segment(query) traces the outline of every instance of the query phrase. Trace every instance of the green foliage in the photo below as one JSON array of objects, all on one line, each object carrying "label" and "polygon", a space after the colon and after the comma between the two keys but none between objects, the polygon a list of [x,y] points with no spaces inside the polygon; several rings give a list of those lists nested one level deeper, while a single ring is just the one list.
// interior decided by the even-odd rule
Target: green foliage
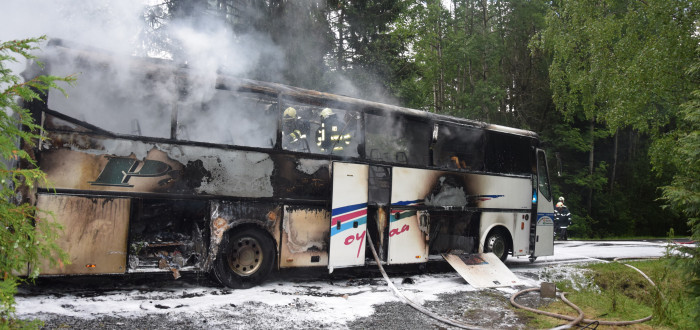
[{"label": "green foliage", "polygon": [[0,84],[3,88],[0,97],[0,154],[2,158],[0,165],[0,181],[2,185],[0,192],[0,326],[24,326],[21,322],[12,320],[14,309],[14,295],[17,283],[24,280],[23,274],[29,279],[35,278],[40,272],[37,263],[41,260],[49,260],[54,263],[67,261],[67,255],[61,251],[55,242],[61,227],[50,221],[50,215],[41,212],[27,200],[27,194],[38,184],[48,184],[46,176],[42,171],[36,168],[36,163],[29,153],[36,144],[44,142],[44,138],[38,131],[40,127],[35,123],[29,111],[21,106],[17,101],[21,100],[25,102],[40,101],[42,95],[52,87],[61,90],[57,82],[74,82],[74,77],[40,76],[24,82],[6,66],[6,62],[17,62],[18,55],[28,60],[36,59],[30,52],[46,37],[0,42]]},{"label": "green foliage", "polygon": [[653,131],[669,123],[679,105],[691,86],[687,76],[684,72],[687,63],[692,59],[696,43],[694,34],[697,11],[696,4],[686,0],[614,1],[555,1],[547,18],[548,28],[537,41],[554,56],[550,71],[554,101],[558,108],[570,117],[581,111],[587,119],[594,118],[607,124],[611,131],[629,126],[642,131]]},{"label": "green foliage", "polygon": [[[683,234],[688,226],[680,220],[680,208],[661,209],[659,186],[669,186],[676,169],[667,154],[676,147],[678,129],[684,124],[682,104],[687,101],[698,82],[685,71],[698,58],[695,49],[697,42],[696,23],[700,14],[698,4],[685,0],[655,0],[643,1],[629,0],[607,1],[577,0],[552,2],[547,17],[547,28],[532,39],[533,50],[546,52],[553,58],[549,70],[553,100],[562,118],[557,118],[553,131],[543,132],[543,139],[560,152],[565,177],[554,180],[554,186],[564,193],[588,189],[587,196],[574,196],[585,208],[569,203],[575,214],[581,212],[597,220],[601,231],[616,235],[660,235],[673,226]],[[651,154],[656,169],[665,168],[670,169],[655,177],[647,160]],[[663,194],[672,194],[674,189],[668,188]],[[672,185],[694,189],[691,185]],[[686,196],[688,191],[674,190]],[[594,164],[592,169],[589,163],[591,158]],[[600,165],[604,162],[605,172]]]},{"label": "green foliage", "polygon": [[[680,211],[688,218],[688,225],[691,230],[691,238],[696,242],[700,242],[700,87],[692,92],[690,99],[681,106],[679,115],[680,119],[677,129],[658,140],[652,153],[654,157],[654,163],[659,170],[674,173],[673,179],[669,185],[662,187],[663,197],[673,209]],[[685,278],[694,297],[695,317],[696,324],[700,326],[700,282],[700,244],[694,246],[679,246],[674,249],[677,253],[672,255],[672,259],[675,264],[685,270]],[[700,60],[696,59],[687,72],[692,77],[700,81]]]},{"label": "green foliage", "polygon": [[[686,227],[668,219],[678,217],[671,212],[685,216],[693,238],[700,239],[700,182],[700,159],[700,140],[699,73],[697,23],[700,18],[700,8],[696,2],[687,0],[607,1],[578,0],[574,1],[555,1],[547,18],[548,28],[533,41],[534,45],[546,50],[553,56],[550,72],[554,103],[570,124],[587,120],[597,120],[597,129],[618,133],[626,131],[631,133],[627,143],[630,157],[617,168],[626,170],[617,173],[607,190],[598,171],[584,175],[585,171],[579,169],[565,184],[590,187],[595,193],[589,202],[605,213],[598,216],[592,207],[588,214],[600,220],[600,227],[612,233],[625,234],[624,230],[642,230],[652,228],[659,235],[659,223],[674,228]],[[685,269],[696,304],[696,310],[700,310],[700,253],[698,248],[681,247],[676,262]],[[659,176],[650,180],[651,169],[634,159],[645,155],[634,152],[641,147],[649,153]],[[659,186],[670,209],[661,212],[655,188]],[[600,148],[600,139],[607,140],[599,135],[592,140]],[[642,143],[632,137],[633,133],[643,138]],[[572,144],[570,149],[580,149],[581,144]],[[628,173],[647,174],[631,178]],[[614,191],[615,183],[624,187]],[[641,197],[647,203],[638,203]],[[636,213],[638,209],[650,211]],[[626,194],[619,194],[622,188]]]},{"label": "green foliage", "polygon": [[546,112],[551,109],[546,68],[546,59],[543,54],[530,54],[528,43],[533,34],[544,27],[544,16],[547,6],[545,1],[503,1],[455,0],[448,4],[440,1],[418,1],[413,1],[397,22],[394,33],[409,37],[410,60],[414,74],[401,76],[398,92],[407,106],[455,116],[532,129],[539,129],[547,125]]}]

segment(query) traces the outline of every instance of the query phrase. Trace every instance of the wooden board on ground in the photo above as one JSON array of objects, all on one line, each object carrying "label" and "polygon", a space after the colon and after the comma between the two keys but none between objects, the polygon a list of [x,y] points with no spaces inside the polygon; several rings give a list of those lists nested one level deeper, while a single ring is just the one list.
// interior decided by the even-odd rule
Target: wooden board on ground
[{"label": "wooden board on ground", "polygon": [[487,288],[523,285],[512,272],[507,268],[503,262],[492,253],[480,253],[476,254],[442,254],[443,257],[468,283],[476,288]]}]

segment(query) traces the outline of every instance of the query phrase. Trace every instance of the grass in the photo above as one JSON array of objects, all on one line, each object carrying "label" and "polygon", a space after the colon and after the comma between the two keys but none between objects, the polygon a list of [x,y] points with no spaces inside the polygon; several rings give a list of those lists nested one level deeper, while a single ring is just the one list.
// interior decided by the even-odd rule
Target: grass
[{"label": "grass", "polygon": [[[556,282],[558,292],[567,292],[566,298],[582,309],[587,319],[615,321],[640,319],[653,314],[653,320],[627,327],[633,329],[696,329],[697,325],[693,323],[693,313],[691,299],[687,292],[685,275],[678,268],[670,267],[666,259],[627,262],[641,270],[655,282],[658,288],[654,288],[644,277],[633,269],[619,263],[599,263],[579,267],[586,276],[572,280],[561,280]],[[532,319],[528,326],[534,328],[548,328],[563,324],[567,321],[527,312]],[[576,316],[575,311],[558,299],[540,309],[547,311],[567,315]],[[613,328],[602,326],[600,328]]]}]

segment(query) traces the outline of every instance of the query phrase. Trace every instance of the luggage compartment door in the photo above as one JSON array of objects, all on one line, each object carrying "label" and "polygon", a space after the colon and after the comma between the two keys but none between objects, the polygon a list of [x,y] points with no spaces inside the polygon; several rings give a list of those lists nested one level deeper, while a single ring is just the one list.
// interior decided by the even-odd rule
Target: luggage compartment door
[{"label": "luggage compartment door", "polygon": [[71,264],[51,267],[48,260],[43,260],[40,269],[42,275],[106,274],[118,274],[126,272],[127,240],[131,200],[127,198],[107,197],[87,197],[47,194],[38,194],[37,207],[42,210],[54,214],[46,218],[63,225],[63,230],[57,241],[58,245],[69,254]]},{"label": "luggage compartment door", "polygon": [[329,261],[328,267],[330,273],[335,268],[347,267],[364,265],[366,240],[368,188],[369,165],[334,162],[332,166],[332,177],[333,181],[332,196],[332,210],[330,222],[331,229],[330,234]]}]

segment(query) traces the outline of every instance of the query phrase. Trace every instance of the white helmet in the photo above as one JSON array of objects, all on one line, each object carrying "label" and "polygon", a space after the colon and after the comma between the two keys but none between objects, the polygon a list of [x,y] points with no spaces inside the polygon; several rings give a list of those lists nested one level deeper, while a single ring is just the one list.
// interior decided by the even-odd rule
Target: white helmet
[{"label": "white helmet", "polygon": [[558,200],[561,202],[564,202],[565,200],[563,196],[561,198],[560,196]]}]

